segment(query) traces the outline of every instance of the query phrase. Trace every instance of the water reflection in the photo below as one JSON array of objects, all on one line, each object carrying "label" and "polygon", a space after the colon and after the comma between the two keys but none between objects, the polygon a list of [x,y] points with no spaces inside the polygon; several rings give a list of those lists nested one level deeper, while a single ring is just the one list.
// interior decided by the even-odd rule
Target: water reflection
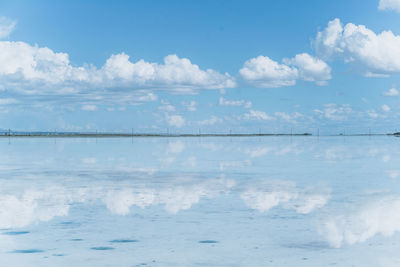
[{"label": "water reflection", "polygon": [[[43,265],[43,257],[49,260],[48,265],[68,265],[71,260],[91,259],[90,265],[128,265],[143,264],[163,266],[213,265],[284,266],[324,266],[329,264],[366,266],[383,263],[389,265],[396,261],[396,252],[400,247],[400,236],[396,234],[400,229],[400,188],[398,183],[400,158],[400,144],[397,139],[385,137],[367,138],[357,137],[345,139],[332,137],[308,137],[284,138],[269,137],[265,138],[175,138],[113,139],[98,139],[96,143],[89,139],[60,139],[55,143],[45,139],[16,139],[9,145],[0,141],[0,252],[0,265],[6,265],[10,262],[29,263],[35,258],[37,265]],[[367,255],[356,262],[352,256],[361,251]],[[128,246],[135,246],[136,255],[129,252]],[[320,258],[322,250],[326,257]]]},{"label": "water reflection", "polygon": [[[89,205],[98,200],[103,202],[109,211],[114,214],[125,215],[129,214],[131,207],[136,206],[143,209],[150,206],[159,205],[164,205],[167,212],[174,214],[181,210],[187,210],[194,204],[198,203],[202,198],[212,198],[224,193],[228,193],[235,184],[234,180],[222,178],[218,179],[213,179],[187,178],[173,178],[164,183],[145,183],[141,180],[119,181],[93,181],[89,183],[85,183],[83,188],[75,184],[69,186],[45,185],[36,185],[37,188],[41,187],[41,189],[29,189],[22,192],[18,192],[14,195],[1,190],[0,201],[0,228],[17,228],[27,226],[34,223],[50,221],[55,217],[68,215],[71,206],[78,203],[86,203]],[[22,232],[7,232],[4,234],[17,233]]]},{"label": "water reflection", "polygon": [[234,180],[224,179],[208,179],[204,181],[198,181],[196,182],[192,179],[184,179],[184,181],[177,182],[173,181],[158,188],[150,188],[142,187],[118,189],[107,192],[103,200],[110,211],[115,214],[124,215],[129,213],[131,206],[136,206],[142,208],[154,205],[165,205],[165,210],[170,213],[175,214],[181,210],[187,210],[194,204],[199,202],[201,198],[212,198],[224,193],[228,193],[235,184]]},{"label": "water reflection", "polygon": [[294,182],[277,181],[268,183],[260,182],[255,184],[240,195],[240,196],[250,208],[263,212],[269,211],[270,209],[279,205],[285,209],[290,209],[294,210],[298,213],[307,214],[311,212],[315,209],[322,208],[326,204],[330,197],[329,189],[315,188],[303,188],[305,189],[298,188]]},{"label": "water reflection", "polygon": [[380,194],[376,195],[364,196],[363,199],[351,204],[350,206],[345,208],[342,213],[331,215],[326,219],[322,223],[320,231],[327,239],[331,246],[337,248],[341,247],[344,243],[350,244],[361,243],[379,234],[389,237],[400,230],[400,195]]}]

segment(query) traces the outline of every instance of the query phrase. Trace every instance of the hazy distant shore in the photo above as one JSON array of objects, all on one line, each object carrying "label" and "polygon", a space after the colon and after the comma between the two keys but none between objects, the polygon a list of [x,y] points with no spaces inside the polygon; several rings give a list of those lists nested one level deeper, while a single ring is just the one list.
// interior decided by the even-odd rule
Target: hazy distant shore
[{"label": "hazy distant shore", "polygon": [[132,137],[130,138],[137,137],[235,137],[268,136],[309,136],[313,135],[309,133],[293,134],[145,134],[147,133],[139,134],[115,133],[14,133],[8,134],[10,133],[0,134],[0,138],[3,137],[57,137],[94,137],[98,138],[107,137]]},{"label": "hazy distant shore", "polygon": [[[269,133],[249,134],[162,134],[140,133],[129,134],[127,133],[61,133],[63,132],[57,133],[43,132],[37,133],[15,132],[7,133],[0,133],[0,138],[8,138],[12,137],[19,138],[27,137],[50,138],[109,138],[118,137],[127,138],[150,137],[262,137],[271,136],[269,137],[278,136],[320,136],[318,135],[314,135],[310,133],[296,133],[290,134],[283,133],[273,134]],[[348,134],[346,135],[342,134],[320,135],[323,136],[376,136],[397,135],[397,133],[389,133],[387,134]]]}]

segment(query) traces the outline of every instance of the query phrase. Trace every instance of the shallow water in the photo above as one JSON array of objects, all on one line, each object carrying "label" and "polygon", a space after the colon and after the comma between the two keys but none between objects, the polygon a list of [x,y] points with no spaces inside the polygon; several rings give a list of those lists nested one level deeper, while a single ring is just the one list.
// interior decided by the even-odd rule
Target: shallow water
[{"label": "shallow water", "polygon": [[392,136],[368,137],[286,137],[218,138],[81,138],[24,138],[0,139],[0,266],[277,266],[400,266],[400,186],[400,139]]}]

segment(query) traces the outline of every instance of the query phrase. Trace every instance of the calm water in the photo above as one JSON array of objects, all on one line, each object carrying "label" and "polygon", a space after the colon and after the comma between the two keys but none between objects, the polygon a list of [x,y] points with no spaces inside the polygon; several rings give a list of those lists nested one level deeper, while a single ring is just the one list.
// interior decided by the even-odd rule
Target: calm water
[{"label": "calm water", "polygon": [[0,139],[0,266],[400,266],[400,138],[383,136],[379,137],[326,137],[198,138],[74,139],[28,138]]}]

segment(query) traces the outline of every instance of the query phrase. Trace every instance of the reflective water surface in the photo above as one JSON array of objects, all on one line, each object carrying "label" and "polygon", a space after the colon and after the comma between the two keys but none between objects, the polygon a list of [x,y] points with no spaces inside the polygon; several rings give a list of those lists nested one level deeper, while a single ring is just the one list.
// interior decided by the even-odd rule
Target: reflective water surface
[{"label": "reflective water surface", "polygon": [[24,138],[0,139],[0,266],[278,266],[400,266],[400,139],[392,136],[368,137],[295,137],[179,138],[81,138]]}]

